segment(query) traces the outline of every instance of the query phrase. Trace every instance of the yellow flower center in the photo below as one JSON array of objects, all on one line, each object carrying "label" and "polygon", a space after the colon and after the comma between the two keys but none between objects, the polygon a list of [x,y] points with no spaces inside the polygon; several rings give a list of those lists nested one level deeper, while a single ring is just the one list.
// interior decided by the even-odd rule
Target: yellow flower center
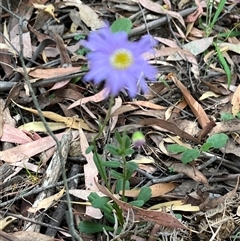
[{"label": "yellow flower center", "polygon": [[113,67],[117,69],[123,70],[128,68],[133,62],[133,57],[131,52],[125,49],[118,49],[118,50],[114,52],[110,58],[110,62]]}]

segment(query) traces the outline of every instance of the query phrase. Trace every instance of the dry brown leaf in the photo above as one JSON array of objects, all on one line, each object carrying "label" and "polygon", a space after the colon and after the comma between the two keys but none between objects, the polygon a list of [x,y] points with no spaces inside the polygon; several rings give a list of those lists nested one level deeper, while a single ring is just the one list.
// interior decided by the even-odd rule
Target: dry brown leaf
[{"label": "dry brown leaf", "polygon": [[232,92],[230,91],[226,88],[224,87],[226,86],[216,83],[214,83],[212,84],[207,81],[203,80],[200,81],[205,84],[209,89],[211,91],[212,91],[217,94],[224,95],[228,95]]},{"label": "dry brown leaf", "polygon": [[[167,38],[158,37],[154,37],[154,39],[155,39],[161,43],[168,46],[172,48],[178,48],[179,47],[177,43],[173,40],[171,40]],[[162,48],[163,50],[165,49],[163,48]]]},{"label": "dry brown leaf", "polygon": [[32,141],[32,139],[23,132],[20,130],[8,124],[4,124],[3,127],[3,134],[1,138],[0,139],[2,141],[14,143],[21,144],[27,143]]},{"label": "dry brown leaf", "polygon": [[103,89],[103,90],[92,96],[82,98],[82,99],[76,101],[67,108],[69,109],[74,108],[74,107],[85,104],[91,101],[92,101],[96,103],[97,103],[103,100],[108,97],[108,92],[106,88]]},{"label": "dry brown leaf", "polygon": [[40,233],[28,231],[17,231],[19,232],[15,232],[11,235],[14,237],[18,238],[19,240],[20,241],[34,241],[32,240],[36,241],[57,241],[58,239],[56,240],[56,239]]},{"label": "dry brown leaf", "polygon": [[230,132],[235,132],[240,133],[240,119],[233,119],[235,120],[230,120],[226,122],[222,122],[218,123],[217,124],[212,130],[210,133],[210,135],[214,135],[215,134],[228,132],[232,133]]},{"label": "dry brown leaf", "polygon": [[208,98],[214,97],[218,97],[221,96],[211,91],[207,91],[201,95],[199,99],[200,101]]},{"label": "dry brown leaf", "polygon": [[236,193],[238,188],[239,182],[239,178],[238,176],[237,181],[235,188],[231,191],[230,191],[223,196],[218,196],[220,197],[209,199],[205,199],[207,200],[199,205],[201,211],[206,211],[212,209],[216,207],[222,203],[226,203],[224,202],[228,199],[231,199]]},{"label": "dry brown leaf", "polygon": [[[25,32],[27,33],[23,33],[22,36],[23,39],[22,40],[24,44],[23,53],[24,56],[30,58],[32,58],[32,46],[31,41],[30,32]],[[20,44],[19,35],[15,36],[15,37],[11,39],[11,43],[15,48],[16,50],[20,51]]]},{"label": "dry brown leaf", "polygon": [[[59,122],[66,124],[66,126],[73,129],[77,129],[81,128],[85,130],[92,131],[93,131],[85,122],[85,121],[79,118],[69,117],[64,117],[53,112],[47,111],[42,111],[42,114],[44,117],[54,121]],[[36,115],[38,115],[38,111],[34,109],[30,108],[24,107],[18,104],[13,101],[15,105],[16,105],[21,108],[32,113]]]},{"label": "dry brown leaf", "polygon": [[160,210],[158,211],[164,210],[168,212],[175,211],[193,212],[200,211],[200,210],[199,206],[193,206],[190,204],[183,204],[183,202],[182,201],[176,200],[177,201],[173,201],[157,204],[149,208],[148,210]]},{"label": "dry brown leaf", "polygon": [[2,138],[3,132],[3,127],[4,123],[3,120],[3,112],[5,103],[1,98],[0,100],[0,140]]},{"label": "dry brown leaf", "polygon": [[4,230],[5,228],[6,227],[17,219],[17,218],[10,216],[6,216],[6,217],[0,220],[0,230]]},{"label": "dry brown leaf", "polygon": [[173,80],[173,81],[176,85],[181,91],[186,101],[197,119],[201,127],[204,128],[210,121],[207,115],[204,110],[201,106],[192,96],[185,86],[173,75],[169,75],[169,78]]},{"label": "dry brown leaf", "polygon": [[[1,34],[0,39],[0,47],[2,54],[1,52],[0,59],[0,65],[4,71],[5,75],[10,76],[13,72],[13,68],[11,67],[12,63],[11,56],[7,53],[9,52],[13,52],[14,55],[16,55],[16,53],[14,49],[10,46],[9,42],[7,42],[8,39],[9,41],[9,38],[6,25],[6,20],[4,23],[4,38]],[[6,39],[6,42],[5,40]]]},{"label": "dry brown leaf", "polygon": [[81,67],[74,67],[64,68],[60,67],[62,68],[56,68],[42,69],[38,69],[38,68],[28,73],[31,77],[39,79],[51,78],[55,78],[61,76],[63,76],[79,72],[81,71],[80,68]]},{"label": "dry brown leaf", "polygon": [[[4,161],[9,163],[13,163],[21,161],[27,158],[31,158],[31,157],[44,151],[47,150],[56,144],[56,143],[51,136],[48,136],[35,141],[13,147],[13,148],[2,151],[0,151],[0,159]],[[56,138],[60,140],[64,134],[65,133],[59,133],[61,134],[56,134]],[[78,132],[73,130],[72,135],[73,133],[73,139],[77,138]]]},{"label": "dry brown leaf", "polygon": [[[19,130],[31,131],[38,132],[47,132],[47,131],[43,123],[44,122],[31,122],[27,123],[18,127]],[[67,127],[67,125],[63,123],[49,122],[47,122],[47,124],[50,130],[55,131],[68,128]]]},{"label": "dry brown leaf", "polygon": [[[230,153],[236,155],[238,157],[240,157],[240,147],[236,140],[230,139],[229,139],[226,146],[224,148],[220,148],[220,149],[222,152],[223,153]],[[238,133],[237,136],[239,136]]]},{"label": "dry brown leaf", "polygon": [[[115,98],[115,103],[113,107],[111,109],[111,113],[112,113],[116,110],[122,106],[122,99],[120,97],[116,97],[118,98]],[[118,120],[118,116],[113,116],[111,122],[110,121],[111,129],[109,130],[113,131],[116,125]]]},{"label": "dry brown leaf", "polygon": [[177,19],[182,25],[184,27],[185,27],[185,23],[182,16],[179,13],[172,11],[167,10],[163,8],[160,4],[153,2],[149,0],[137,0],[143,7],[152,11],[158,13],[165,15],[167,15],[167,14],[172,17]]},{"label": "dry brown leaf", "polygon": [[203,9],[201,3],[200,4],[199,0],[195,0],[195,3],[198,7],[196,11],[191,14],[187,17],[186,22],[188,22],[192,23],[196,21],[202,14],[203,13]]},{"label": "dry brown leaf", "polygon": [[209,185],[207,180],[205,176],[197,169],[192,167],[191,165],[180,163],[174,163],[168,162],[170,163],[165,162],[166,165],[174,169],[175,172],[179,173],[183,173],[197,182],[200,182],[208,186]]},{"label": "dry brown leaf", "polygon": [[[94,192],[97,191],[99,191],[98,188],[95,183],[95,180],[98,180],[98,171],[94,162],[93,156],[93,152],[86,154],[86,151],[89,146],[87,139],[82,129],[79,129],[80,143],[81,150],[87,161],[87,164],[84,165],[85,183],[86,190],[90,190]],[[102,214],[100,210],[95,208],[91,206],[86,206],[86,210],[85,214],[96,219],[100,219],[102,216]]]},{"label": "dry brown leaf", "polygon": [[116,202],[126,215],[129,211],[131,214],[131,209],[134,213],[134,217],[135,221],[139,220],[140,221],[147,221],[154,222],[165,227],[177,228],[184,229],[189,229],[181,223],[177,218],[170,214],[163,212],[147,210],[133,206],[118,199],[112,195],[106,187],[102,186],[98,183],[95,180],[95,182],[98,187],[100,191],[109,197],[115,202]]},{"label": "dry brown leaf", "polygon": [[49,208],[62,197],[65,191],[63,188],[61,191],[40,201],[36,207],[30,207],[28,210],[28,212],[32,213],[36,213],[38,211],[42,209],[47,210]]},{"label": "dry brown leaf", "polygon": [[159,110],[166,110],[167,107],[158,105],[150,102],[151,101],[136,101],[132,102],[125,102],[125,104],[128,104],[140,106],[152,109]]},{"label": "dry brown leaf", "polygon": [[144,119],[139,122],[140,125],[146,125],[150,126],[155,125],[160,126],[160,127],[170,131],[181,137],[181,138],[189,140],[197,144],[201,143],[194,137],[180,129],[174,124],[168,121],[167,121],[160,119],[150,118],[146,118],[148,119]]},{"label": "dry brown leaf", "polygon": [[[176,186],[176,184],[172,183],[158,183],[148,187],[150,188],[152,193],[151,192],[151,197],[158,197],[163,195],[173,190]],[[141,189],[132,189],[130,190],[125,190],[125,196],[130,197],[137,197],[139,194]],[[122,194],[122,191],[120,191],[120,194]]]},{"label": "dry brown leaf", "polygon": [[239,84],[234,94],[233,95],[231,103],[232,105],[232,112],[233,116],[236,116],[240,111],[240,86]]},{"label": "dry brown leaf", "polygon": [[126,104],[128,105],[123,105],[112,113],[112,117],[121,115],[122,114],[136,110],[137,110],[141,107],[137,106],[134,106],[130,104]]},{"label": "dry brown leaf", "polygon": [[[89,201],[88,199],[88,196],[91,194],[92,190],[75,189],[70,189],[72,190],[69,190],[69,193],[74,196],[82,200]],[[98,191],[94,191],[94,193],[98,194],[100,197],[105,196],[107,196],[102,193],[103,192]],[[89,203],[91,202],[87,202]]]},{"label": "dry brown leaf", "polygon": [[83,4],[79,4],[78,9],[79,7],[79,14],[82,21],[89,27],[93,30],[101,28],[104,26],[104,21],[100,19],[96,12],[87,5]]}]

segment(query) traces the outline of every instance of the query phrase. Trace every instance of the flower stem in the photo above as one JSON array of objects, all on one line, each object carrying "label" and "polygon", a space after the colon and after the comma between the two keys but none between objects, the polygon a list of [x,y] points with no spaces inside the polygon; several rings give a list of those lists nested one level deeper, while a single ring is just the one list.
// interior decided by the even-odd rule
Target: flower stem
[{"label": "flower stem", "polygon": [[124,179],[123,177],[122,196],[122,201],[126,200],[125,199],[125,195],[126,185],[127,178],[126,180],[127,172],[126,158],[125,154],[122,155],[123,167],[123,173]]},{"label": "flower stem", "polygon": [[101,176],[105,183],[107,188],[110,190],[110,183],[109,185],[107,175],[106,173],[104,169],[104,168],[101,163],[101,159],[97,153],[97,149],[96,144],[97,139],[100,137],[108,123],[111,117],[111,113],[112,107],[114,103],[114,97],[112,96],[110,97],[109,108],[107,114],[102,125],[100,125],[100,127],[99,131],[95,137],[94,138],[92,144],[94,148],[94,150],[93,148],[96,157],[95,161],[97,162],[97,167],[101,169],[100,170],[99,172],[103,175]]}]

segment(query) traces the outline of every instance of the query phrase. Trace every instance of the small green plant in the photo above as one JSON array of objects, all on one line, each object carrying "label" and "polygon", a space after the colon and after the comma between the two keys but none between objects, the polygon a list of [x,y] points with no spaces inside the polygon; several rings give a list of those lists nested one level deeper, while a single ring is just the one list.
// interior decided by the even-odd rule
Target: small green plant
[{"label": "small green plant", "polygon": [[217,134],[213,135],[207,139],[205,143],[202,145],[200,149],[196,147],[194,149],[190,149],[186,147],[176,144],[169,145],[168,147],[168,151],[172,153],[182,153],[182,157],[181,159],[182,163],[186,164],[191,162],[195,160],[195,159],[199,157],[202,151],[206,152],[213,148],[218,149],[225,146],[228,140],[228,136],[226,134],[220,133],[221,134]]},{"label": "small green plant", "polygon": [[[133,154],[135,150],[131,147],[135,140],[137,135],[137,141],[139,141],[139,137],[143,138],[142,137],[139,132],[133,133],[133,142],[131,139],[125,132],[121,135],[120,133],[116,131],[114,136],[117,143],[115,145],[111,144],[106,145],[106,150],[112,156],[107,160],[103,160],[100,154],[94,153],[94,160],[97,168],[102,179],[106,181],[110,191],[110,186],[111,180],[115,180],[116,184],[115,189],[116,194],[121,192],[123,201],[128,201],[125,195],[125,191],[130,189],[130,185],[129,180],[132,175],[136,170],[138,166],[135,162],[131,161],[127,161],[127,158]],[[116,216],[118,224],[121,224],[118,231],[119,233],[121,231],[121,227],[124,223],[123,215],[120,207],[113,202],[107,197],[100,197],[97,193],[93,192],[87,197],[92,206],[101,210],[104,216],[110,224],[115,224],[115,220],[113,212]],[[108,231],[112,231],[112,227],[104,225],[90,222],[82,221],[79,225],[80,231],[87,233],[93,233],[101,231],[104,227]],[[130,201],[128,203],[134,206],[141,207],[150,199],[151,195],[151,189],[148,187],[141,188],[136,200]],[[94,146],[90,146],[87,151],[94,151]]]},{"label": "small green plant", "polygon": [[239,119],[240,119],[240,111],[236,116],[235,118],[231,113],[221,113],[220,116],[220,120],[224,122],[236,119],[236,118]]},{"label": "small green plant", "polygon": [[[213,28],[217,20],[218,20],[221,13],[225,5],[226,1],[227,0],[220,0],[220,3],[217,3],[216,1],[212,0],[208,0],[207,3],[207,10],[206,17],[205,32],[207,37],[211,35],[212,31]],[[216,11],[213,15],[214,4],[216,3]]]}]

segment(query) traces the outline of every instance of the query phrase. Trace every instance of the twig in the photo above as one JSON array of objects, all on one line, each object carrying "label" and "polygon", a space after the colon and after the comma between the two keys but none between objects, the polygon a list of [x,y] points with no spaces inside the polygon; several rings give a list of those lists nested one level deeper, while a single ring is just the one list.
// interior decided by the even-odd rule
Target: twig
[{"label": "twig", "polygon": [[[50,225],[39,221],[37,221],[34,219],[28,218],[21,215],[13,214],[15,213],[8,212],[7,214],[10,216],[12,216],[19,219],[33,223],[46,227],[55,229],[57,230],[66,232],[67,231],[61,228]],[[5,215],[5,211],[1,211],[0,209],[0,214]]]},{"label": "twig", "polygon": [[[7,206],[7,205],[15,202],[16,201],[31,195],[37,194],[41,192],[55,187],[60,186],[64,184],[64,181],[61,181],[45,187],[36,187],[30,191],[21,195],[17,196],[16,196],[12,199],[2,203],[0,203],[0,208]],[[78,174],[74,176],[68,179],[67,178],[67,182],[74,180],[75,178],[82,177],[85,175],[83,174]],[[23,192],[26,192],[26,190],[23,190]]]},{"label": "twig", "polygon": [[[130,37],[137,35],[146,31],[146,27],[147,28],[150,30],[165,24],[167,21],[167,17],[165,16],[157,20],[152,21],[146,24],[145,23],[142,25],[131,30],[129,34]],[[180,15],[184,17],[190,14],[196,10],[198,8],[196,7],[192,7],[179,12]]]},{"label": "twig", "polygon": [[61,151],[61,147],[60,143],[52,131],[49,127],[43,115],[40,107],[28,77],[26,67],[24,62],[23,53],[23,49],[24,49],[22,33],[23,25],[23,19],[19,17],[11,12],[12,15],[16,17],[19,21],[19,30],[20,54],[19,58],[23,68],[23,73],[25,80],[26,83],[28,87],[33,100],[33,102],[37,110],[38,110],[39,116],[45,127],[50,136],[53,138],[56,143],[57,149],[62,168],[62,174],[65,188],[66,192],[67,201],[69,214],[69,229],[72,235],[72,239],[73,241],[77,240],[79,241],[83,240],[79,237],[74,228],[73,214],[72,212],[71,201],[67,183],[66,172],[64,161]]}]

